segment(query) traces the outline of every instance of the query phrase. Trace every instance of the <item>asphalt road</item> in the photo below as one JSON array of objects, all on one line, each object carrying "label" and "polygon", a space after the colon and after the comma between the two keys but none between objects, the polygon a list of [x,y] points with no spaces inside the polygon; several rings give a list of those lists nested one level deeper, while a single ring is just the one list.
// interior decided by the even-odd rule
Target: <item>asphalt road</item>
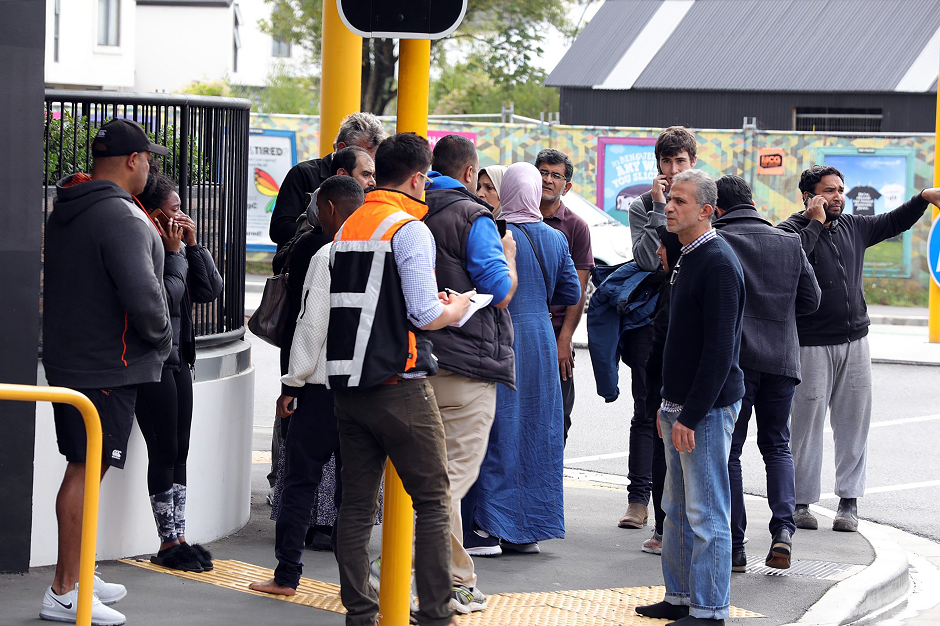
[{"label": "asphalt road", "polygon": [[[936,461],[940,438],[940,367],[874,364],[873,410],[868,463],[868,495],[858,503],[861,517],[900,528],[940,542],[940,520],[936,514],[936,503],[940,498],[940,465]],[[621,398],[609,404],[596,394],[588,350],[578,349],[576,361],[576,400],[566,452],[566,467],[626,476],[629,424],[632,409],[629,368],[621,366]],[[269,450],[274,402],[278,394],[278,350],[252,337],[252,355],[256,369],[254,450]],[[746,493],[766,495],[763,463],[755,442],[751,440],[746,445],[742,459]],[[834,510],[839,502],[832,494],[834,486],[834,467],[831,434],[827,433],[823,466],[822,489],[825,498],[819,504]],[[596,460],[579,460],[608,454],[615,457]],[[750,436],[757,432],[752,420]]]}]

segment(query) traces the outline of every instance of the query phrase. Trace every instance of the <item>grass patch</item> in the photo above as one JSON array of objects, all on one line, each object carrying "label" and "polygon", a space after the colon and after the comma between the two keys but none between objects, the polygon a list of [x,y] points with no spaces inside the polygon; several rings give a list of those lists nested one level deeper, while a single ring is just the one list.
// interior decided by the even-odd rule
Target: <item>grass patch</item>
[{"label": "grass patch", "polygon": [[923,307],[928,306],[928,289],[918,281],[913,279],[870,277],[865,277],[863,281],[865,297],[867,304],[898,306]]}]

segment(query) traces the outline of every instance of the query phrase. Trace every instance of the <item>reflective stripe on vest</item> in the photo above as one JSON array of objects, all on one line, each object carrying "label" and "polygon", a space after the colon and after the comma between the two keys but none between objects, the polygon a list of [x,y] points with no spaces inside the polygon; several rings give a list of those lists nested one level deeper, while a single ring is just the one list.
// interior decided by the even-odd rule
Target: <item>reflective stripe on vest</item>
[{"label": "reflective stripe on vest", "polygon": [[327,376],[349,375],[347,386],[358,387],[361,378],[366,352],[369,342],[382,287],[384,268],[387,255],[392,252],[391,238],[406,223],[416,219],[404,211],[394,211],[382,219],[366,239],[343,239],[347,236],[364,235],[368,230],[368,220],[364,219],[355,220],[353,216],[339,229],[330,253],[332,267],[336,254],[349,252],[372,253],[372,261],[365,289],[363,293],[349,292],[331,293],[330,308],[342,308],[361,309],[356,334],[352,360],[328,360],[326,364]]}]

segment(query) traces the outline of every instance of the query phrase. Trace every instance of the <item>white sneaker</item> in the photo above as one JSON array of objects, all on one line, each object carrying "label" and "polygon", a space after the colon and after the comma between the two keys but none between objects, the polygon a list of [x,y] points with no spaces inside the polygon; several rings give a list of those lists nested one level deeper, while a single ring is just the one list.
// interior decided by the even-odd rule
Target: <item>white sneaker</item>
[{"label": "white sneaker", "polygon": [[94,580],[94,591],[102,603],[106,605],[111,605],[123,599],[127,594],[126,586],[116,583],[110,583],[103,581],[96,573]]},{"label": "white sneaker", "polygon": [[[78,592],[78,583],[74,589],[62,595],[55,594],[51,587],[47,588],[44,595],[40,612],[41,619],[60,622],[75,623],[77,618]],[[126,623],[126,617],[119,612],[104,605],[100,600],[97,595],[92,593],[92,608],[91,623],[95,626],[119,626]]]}]

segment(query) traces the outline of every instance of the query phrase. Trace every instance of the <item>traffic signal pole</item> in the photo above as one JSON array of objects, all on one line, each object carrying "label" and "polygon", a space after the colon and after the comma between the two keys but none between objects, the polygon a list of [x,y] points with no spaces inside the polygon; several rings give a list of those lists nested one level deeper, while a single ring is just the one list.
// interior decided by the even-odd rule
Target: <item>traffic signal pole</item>
[{"label": "traffic signal pole", "polygon": [[[940,288],[933,279],[928,279],[929,291],[928,320],[929,343],[940,343]],[[938,92],[936,119],[935,149],[934,156],[935,163],[934,172],[934,187],[940,187],[940,158],[938,158],[938,149],[940,149],[940,92]],[[931,207],[933,220],[937,221],[940,210],[935,206]],[[935,259],[931,261],[940,267],[940,260]]]},{"label": "traffic signal pole", "polygon": [[319,147],[319,154],[321,158],[333,152],[333,144],[343,117],[360,110],[362,62],[362,38],[349,30],[340,19],[337,7],[336,0],[324,0],[322,14],[320,122]]},{"label": "traffic signal pole", "polygon": [[[414,515],[411,498],[407,494],[393,465],[389,460],[386,468],[383,519],[381,572],[380,577],[380,602],[381,626],[408,626],[410,613],[412,554]],[[399,53],[398,105],[396,132],[412,132],[427,137],[429,96],[430,40],[401,39]]]}]

